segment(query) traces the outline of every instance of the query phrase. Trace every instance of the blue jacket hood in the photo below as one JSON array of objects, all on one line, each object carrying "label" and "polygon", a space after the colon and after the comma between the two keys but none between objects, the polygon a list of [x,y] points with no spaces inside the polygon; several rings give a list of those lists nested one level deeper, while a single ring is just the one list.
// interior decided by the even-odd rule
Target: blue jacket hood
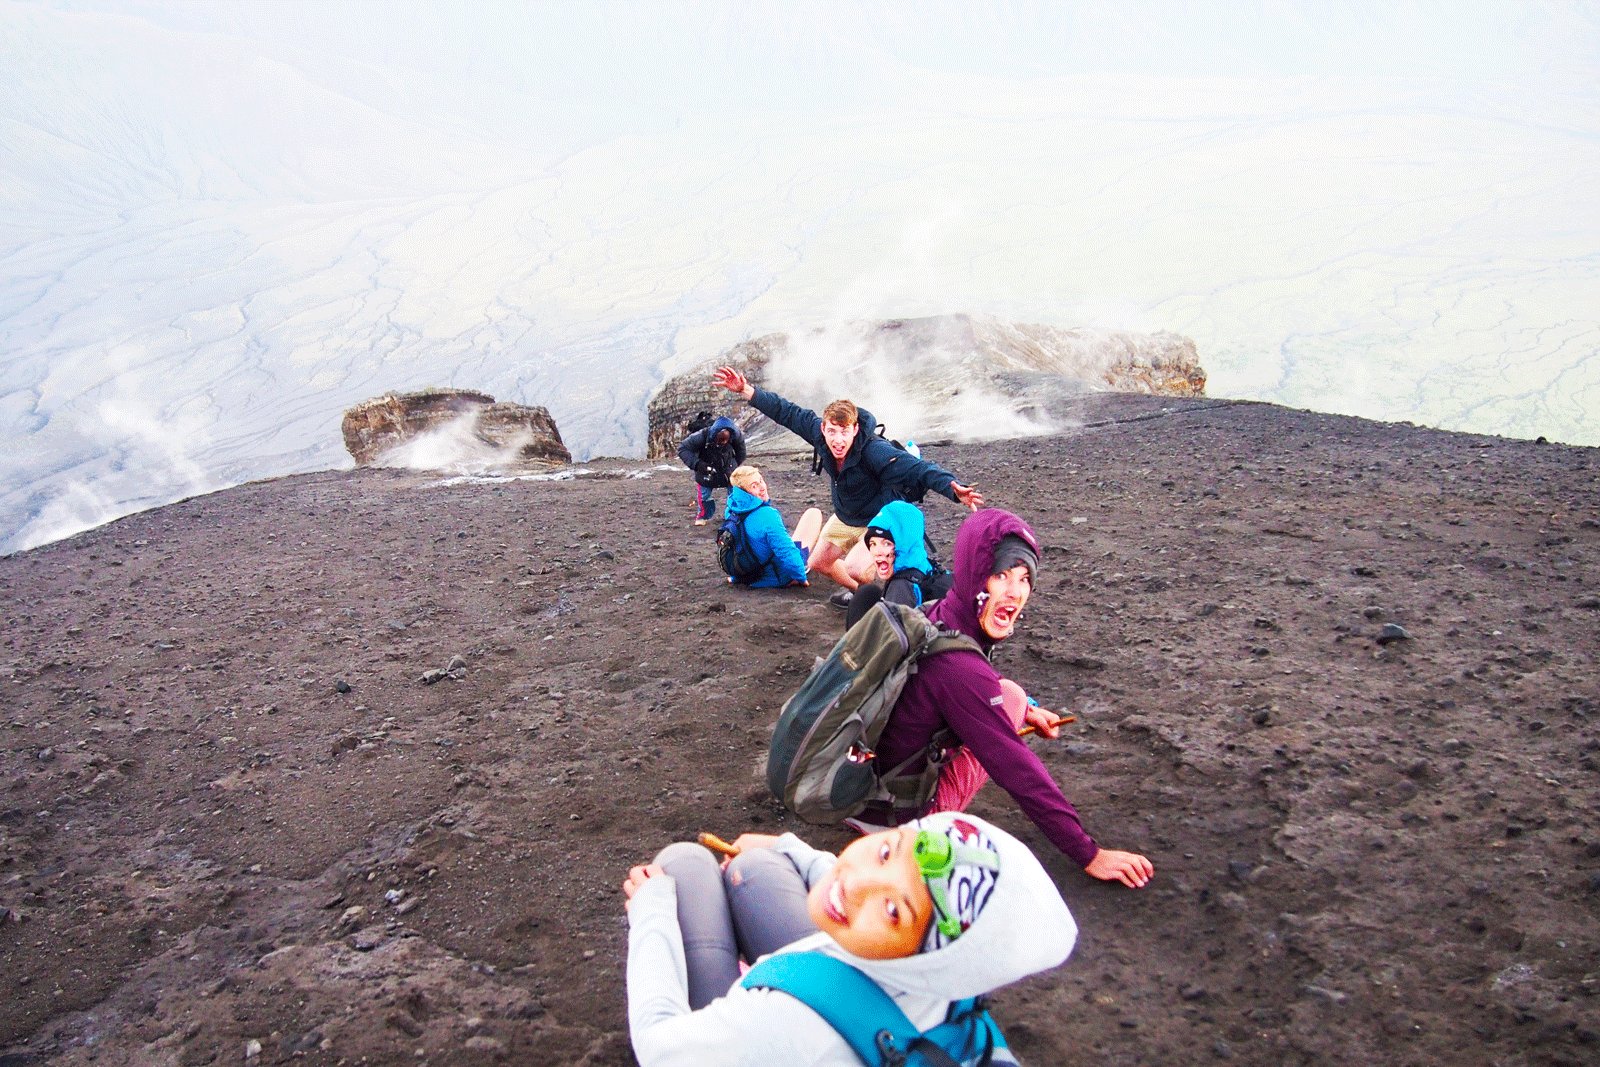
[{"label": "blue jacket hood", "polygon": [[928,573],[932,571],[932,565],[927,555],[925,544],[925,520],[923,514],[916,506],[904,501],[892,501],[884,506],[867,525],[887,529],[894,540],[895,548],[894,571],[912,568]]},{"label": "blue jacket hood", "polygon": [[730,489],[726,507],[726,512],[741,514],[752,511],[766,502],[739,486],[734,486]]},{"label": "blue jacket hood", "polygon": [[926,613],[931,620],[957,630],[975,639],[985,650],[995,644],[979,626],[978,619],[982,604],[978,596],[986,593],[986,585],[992,573],[995,552],[1001,540],[1009,535],[1018,536],[1035,550],[1043,566],[1043,549],[1030,527],[1016,515],[1000,508],[984,508],[968,516],[958,531],[953,552],[953,584],[950,592]]}]

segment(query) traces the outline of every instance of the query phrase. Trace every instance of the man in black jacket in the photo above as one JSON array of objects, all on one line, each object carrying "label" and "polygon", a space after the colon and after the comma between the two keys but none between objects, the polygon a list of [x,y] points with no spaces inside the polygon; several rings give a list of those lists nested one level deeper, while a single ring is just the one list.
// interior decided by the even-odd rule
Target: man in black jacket
[{"label": "man in black jacket", "polygon": [[730,487],[730,474],[746,460],[746,446],[742,434],[730,418],[720,417],[708,427],[688,435],[679,446],[677,455],[693,473],[696,483],[696,509],[695,525],[706,525],[716,509],[715,489]]},{"label": "man in black jacket", "polygon": [[898,447],[876,433],[877,423],[871,413],[846,400],[834,400],[820,416],[767,390],[754,388],[740,372],[728,366],[715,370],[712,383],[744,398],[755,408],[807,441],[823,456],[822,468],[830,477],[833,509],[808,560],[808,571],[824,573],[846,590],[831,601],[842,608],[860,581],[844,567],[844,557],[861,538],[870,519],[892,499],[916,501],[932,490],[976,512],[985,500],[975,487],[961,484],[949,472]]}]

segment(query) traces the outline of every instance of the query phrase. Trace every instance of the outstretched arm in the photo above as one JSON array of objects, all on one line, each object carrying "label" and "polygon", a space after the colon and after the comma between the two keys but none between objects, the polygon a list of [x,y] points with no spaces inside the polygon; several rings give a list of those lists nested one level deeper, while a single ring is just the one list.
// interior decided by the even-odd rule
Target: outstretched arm
[{"label": "outstretched arm", "polygon": [[[947,723],[998,785],[1005,789],[1050,840],[1094,878],[1119,881],[1132,888],[1143,887],[1153,876],[1153,864],[1142,855],[1100,848],[1084,829],[1077,812],[1034,752],[1018,737],[1009,718],[997,713],[1001,697],[998,677],[991,684],[972,668],[979,654],[957,650],[919,663],[920,684],[931,686]],[[1050,737],[1058,724],[1055,714],[1031,707],[1024,716]]]},{"label": "outstretched arm", "polygon": [[623,883],[630,929],[627,968],[627,987],[630,1027],[636,1037],[658,1025],[690,1012],[686,964],[677,914],[676,882],[657,865],[649,864],[632,867]]},{"label": "outstretched arm", "polygon": [[716,369],[712,375],[712,384],[737,394],[748,401],[753,398],[755,390],[744,375],[732,367],[724,366]]},{"label": "outstretched arm", "polygon": [[712,385],[728,390],[751,402],[756,409],[816,447],[822,444],[821,419],[816,412],[799,406],[768,390],[758,390],[743,373],[730,366],[716,368],[712,377]]},{"label": "outstretched arm", "polygon": [[975,511],[983,507],[985,502],[983,496],[978,491],[975,485],[966,486],[952,480],[949,487],[957,502],[965,506],[970,510]]},{"label": "outstretched arm", "polygon": [[882,481],[904,493],[914,493],[920,490],[936,492],[974,511],[983,506],[984,499],[974,486],[963,485],[957,481],[952,473],[928,459],[914,456],[881,439],[875,439],[868,442],[865,453],[869,466]]}]

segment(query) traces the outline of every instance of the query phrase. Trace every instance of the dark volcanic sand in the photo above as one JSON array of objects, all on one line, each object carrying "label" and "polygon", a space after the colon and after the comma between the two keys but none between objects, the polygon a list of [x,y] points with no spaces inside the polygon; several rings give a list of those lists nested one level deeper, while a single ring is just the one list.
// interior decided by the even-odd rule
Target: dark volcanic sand
[{"label": "dark volcanic sand", "polygon": [[[825,848],[844,844],[844,832],[799,825],[771,802],[757,774],[777,709],[841,626],[822,589],[757,593],[727,588],[713,575],[710,528],[692,528],[687,472],[655,470],[649,476],[449,485],[415,472],[334,472],[251,484],[126,519],[55,545],[0,560],[5,648],[0,669],[0,1063],[630,1063],[622,980],[625,928],[619,885],[628,865],[693,832],[797,829]],[[1022,630],[998,655],[1001,668],[1080,722],[1040,750],[1103,844],[1147,852],[1158,874],[1142,892],[1093,882],[1051,850],[993,785],[975,807],[1039,847],[1079,919],[1082,940],[1067,966],[999,993],[995,1009],[1020,1056],[1034,1064],[1596,1064],[1600,1054],[1600,451],[1436,432],[1246,404],[1102,396],[1085,401],[1083,429],[1055,438],[933,449],[935,457],[1032,522],[1050,549]],[[767,464],[775,499],[792,520],[825,486],[789,457]],[[962,512],[930,498],[930,528],[947,548]],[[590,470],[651,472],[651,464],[599,461]],[[1412,639],[1379,646],[1385,623],[1402,625]],[[461,678],[421,682],[459,655]]]}]

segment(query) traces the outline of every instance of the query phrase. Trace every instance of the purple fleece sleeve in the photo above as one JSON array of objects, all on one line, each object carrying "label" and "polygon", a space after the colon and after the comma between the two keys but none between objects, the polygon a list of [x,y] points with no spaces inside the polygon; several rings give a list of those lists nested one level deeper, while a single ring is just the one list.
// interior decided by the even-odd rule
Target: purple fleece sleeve
[{"label": "purple fleece sleeve", "polygon": [[1077,812],[1034,752],[1016,735],[1002,707],[998,675],[980,653],[956,650],[921,661],[913,683],[942,711],[944,720],[997,784],[1007,791],[1053,844],[1081,866],[1088,866],[1098,851],[1098,845],[1085,830]]}]

